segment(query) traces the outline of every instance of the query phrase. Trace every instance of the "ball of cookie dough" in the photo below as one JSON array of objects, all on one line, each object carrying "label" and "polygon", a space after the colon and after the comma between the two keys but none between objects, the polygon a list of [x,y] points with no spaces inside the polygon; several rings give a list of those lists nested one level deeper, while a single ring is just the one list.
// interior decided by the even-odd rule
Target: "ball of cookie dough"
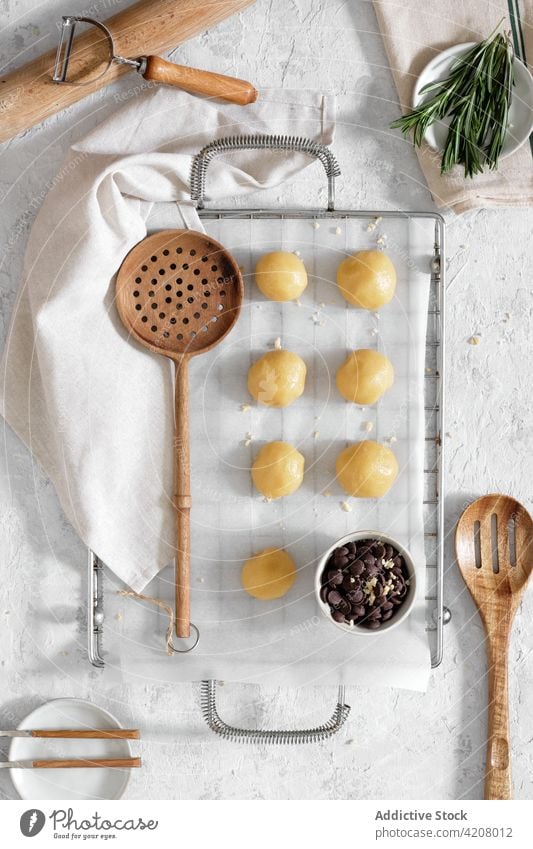
[{"label": "ball of cookie dough", "polygon": [[296,567],[294,562],[286,551],[273,547],[269,547],[255,554],[244,563],[241,574],[242,587],[252,596],[258,599],[267,600],[279,598],[285,595],[293,585],[296,577]]},{"label": "ball of cookie dough", "polygon": [[256,488],[266,497],[270,499],[275,499],[291,494],[297,490],[302,483],[304,470],[304,456],[289,443],[277,441],[266,444],[259,452],[254,461],[251,471],[253,481]]},{"label": "ball of cookie dough", "polygon": [[308,282],[307,274],[304,264],[300,258],[291,252],[278,251],[266,254],[259,259],[256,266],[256,280],[259,290],[268,298],[275,301],[289,301],[299,298],[305,289]]},{"label": "ball of cookie dough", "polygon": [[270,407],[287,407],[303,393],[305,384],[306,372],[305,362],[296,354],[282,349],[270,351],[253,363],[248,372],[248,389],[253,398],[260,403]]},{"label": "ball of cookie dough", "polygon": [[377,310],[392,300],[396,286],[396,273],[394,265],[387,255],[380,251],[369,250],[359,252],[343,260],[337,270],[337,282],[342,294],[347,301],[355,306],[369,310]]},{"label": "ball of cookie dough", "polygon": [[394,453],[388,448],[371,440],[366,440],[361,442],[353,443],[340,453],[336,461],[336,472],[338,482],[348,495],[364,498],[378,498],[382,496],[390,489],[398,474],[398,464]]},{"label": "ball of cookie dough", "polygon": [[363,405],[372,405],[392,386],[394,379],[394,371],[390,360],[384,355],[377,351],[369,349],[360,349],[351,352],[346,360],[337,371],[336,378],[337,387],[342,396],[348,401]]}]

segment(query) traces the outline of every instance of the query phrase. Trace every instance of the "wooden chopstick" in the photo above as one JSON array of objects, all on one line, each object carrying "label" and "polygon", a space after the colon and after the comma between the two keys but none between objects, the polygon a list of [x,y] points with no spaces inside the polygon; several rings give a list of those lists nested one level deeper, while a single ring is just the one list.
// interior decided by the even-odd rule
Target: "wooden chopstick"
[{"label": "wooden chopstick", "polygon": [[141,766],[141,758],[100,758],[98,759],[68,759],[46,760],[33,760],[32,765],[33,768],[136,768]]},{"label": "wooden chopstick", "polygon": [[74,729],[70,730],[66,729],[40,729],[31,731],[31,736],[38,738],[61,738],[84,739],[140,739],[140,732],[136,729]]}]

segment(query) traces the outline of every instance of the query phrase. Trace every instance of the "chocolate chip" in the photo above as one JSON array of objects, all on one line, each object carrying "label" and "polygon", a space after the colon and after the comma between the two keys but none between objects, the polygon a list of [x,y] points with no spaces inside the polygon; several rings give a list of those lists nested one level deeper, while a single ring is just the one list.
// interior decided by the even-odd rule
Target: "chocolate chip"
[{"label": "chocolate chip", "polygon": [[327,602],[328,589],[327,585],[321,587],[320,592],[320,596],[321,600],[325,603]]},{"label": "chocolate chip", "polygon": [[327,599],[332,606],[337,607],[342,600],[343,600],[341,594],[336,590],[331,590],[328,592]]},{"label": "chocolate chip", "polygon": [[335,556],[335,565],[337,568],[341,568],[341,569],[348,565],[350,561],[349,559],[350,558],[345,555],[339,557]]},{"label": "chocolate chip", "polygon": [[364,563],[360,560],[355,560],[350,566],[350,572],[355,576],[359,576],[363,573],[364,569]]},{"label": "chocolate chip", "polygon": [[375,557],[379,559],[383,558],[383,557],[385,553],[385,547],[382,542],[378,542],[374,547],[373,549],[373,553]]},{"label": "chocolate chip", "polygon": [[343,574],[341,571],[331,570],[327,574],[328,581],[332,586],[336,586],[342,584],[343,580]]},{"label": "chocolate chip", "polygon": [[388,620],[392,617],[393,613],[392,609],[387,611],[385,611],[382,616],[382,620],[383,622]]},{"label": "chocolate chip", "polygon": [[358,588],[358,589],[351,591],[348,595],[349,601],[353,604],[359,604],[363,601],[364,597],[364,593],[362,589]]},{"label": "chocolate chip", "polygon": [[357,547],[355,542],[352,541],[346,544],[346,548],[347,548],[349,553],[355,555],[357,550]]},{"label": "chocolate chip", "polygon": [[343,623],[345,622],[345,617],[344,613],[343,613],[338,610],[334,610],[332,613],[332,617],[336,622]]},{"label": "chocolate chip", "polygon": [[375,630],[379,628],[381,623],[379,621],[375,620],[369,620],[367,624],[367,627],[372,630]]},{"label": "chocolate chip", "polygon": [[365,616],[365,607],[361,605],[355,605],[351,608],[353,616],[359,619]]}]

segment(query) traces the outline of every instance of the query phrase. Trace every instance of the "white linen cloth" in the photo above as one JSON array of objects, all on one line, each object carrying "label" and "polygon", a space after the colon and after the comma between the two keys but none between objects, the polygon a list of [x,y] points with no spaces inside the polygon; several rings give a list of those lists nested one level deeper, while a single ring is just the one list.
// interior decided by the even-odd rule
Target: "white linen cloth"
[{"label": "white linen cloth", "polygon": [[[28,446],[54,484],[65,513],[85,543],[129,586],[139,592],[173,556],[172,463],[173,403],[169,360],[148,353],[127,338],[114,305],[114,276],[127,252],[147,234],[146,222],[154,203],[187,200],[192,157],[206,144],[218,137],[254,133],[289,133],[331,144],[334,124],[332,99],[317,93],[268,91],[249,107],[223,105],[164,87],[142,93],[72,148],[38,214],[29,239],[20,291],[2,361],[0,381],[1,411],[9,425]],[[209,171],[209,196],[222,199],[281,184],[312,162],[308,157],[262,152],[243,155],[236,161],[214,162]],[[176,213],[174,227],[183,226]]]}]

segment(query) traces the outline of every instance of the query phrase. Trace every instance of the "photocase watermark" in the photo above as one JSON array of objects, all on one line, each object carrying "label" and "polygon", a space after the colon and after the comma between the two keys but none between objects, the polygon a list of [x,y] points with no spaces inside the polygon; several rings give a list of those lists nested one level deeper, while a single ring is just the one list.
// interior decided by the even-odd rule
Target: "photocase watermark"
[{"label": "photocase watermark", "polygon": [[124,91],[116,92],[113,95],[113,99],[116,104],[127,102],[130,99],[139,95],[148,90],[157,87],[156,83],[149,81],[142,81],[135,85],[130,87]]},{"label": "photocase watermark", "polygon": [[23,813],[20,819],[20,829],[22,834],[27,837],[33,837],[39,834],[42,830],[45,824],[46,820],[45,814],[40,809],[30,809]]},{"label": "photocase watermark", "polygon": [[154,831],[159,827],[159,821],[154,819],[145,819],[141,816],[129,817],[121,817],[114,819],[107,818],[96,811],[90,816],[77,817],[73,808],[63,809],[55,809],[47,816],[41,809],[31,808],[24,812],[20,819],[20,831],[26,837],[33,837],[38,835],[44,828],[48,819],[55,836],[53,837],[84,840],[88,835],[105,839],[116,836],[119,832]]},{"label": "photocase watermark", "polygon": [[[120,0],[99,0],[99,1],[88,6],[76,13],[78,17],[84,17],[96,19],[99,19],[102,14],[108,11],[113,10],[116,6],[120,6]],[[62,20],[56,20],[56,28],[61,31],[62,25]]]},{"label": "photocase watermark", "polygon": [[291,627],[288,633],[289,637],[294,637],[300,635],[298,634],[307,633],[317,628],[321,621],[321,619],[317,614],[301,622],[297,623]]},{"label": "photocase watermark", "polygon": [[26,226],[33,218],[45,199],[50,190],[61,184],[66,177],[76,170],[89,154],[82,151],[73,156],[66,161],[55,176],[46,182],[41,190],[33,196],[28,206],[19,218],[6,239],[6,245],[8,249],[13,248],[24,234],[26,230]]},{"label": "photocase watermark", "polygon": [[54,831],[67,831],[71,837],[76,836],[76,832],[89,832],[96,833],[100,832],[139,831],[154,831],[158,828],[159,822],[153,819],[145,820],[141,817],[119,818],[112,820],[101,816],[97,811],[89,818],[83,818],[77,819],[72,808],[66,809],[56,809],[49,815]]},{"label": "photocase watermark", "polygon": [[264,375],[259,384],[259,390],[257,399],[261,404],[269,405],[277,395],[279,388],[277,380],[277,373],[275,369],[266,367],[264,370]]},{"label": "photocase watermark", "polygon": [[17,104],[21,97],[23,92],[23,87],[19,86],[7,96],[1,99],[0,100],[0,114],[7,112],[11,109]]}]

